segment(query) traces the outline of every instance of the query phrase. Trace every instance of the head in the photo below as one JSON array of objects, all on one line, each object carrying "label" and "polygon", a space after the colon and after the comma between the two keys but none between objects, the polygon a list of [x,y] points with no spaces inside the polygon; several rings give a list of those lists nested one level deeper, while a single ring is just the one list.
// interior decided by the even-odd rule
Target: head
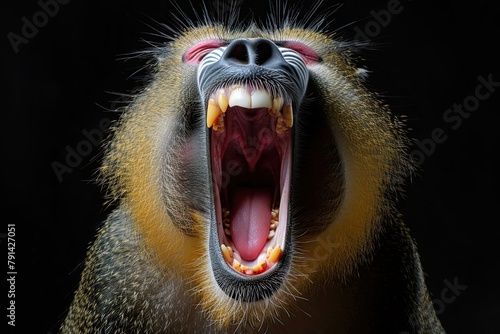
[{"label": "head", "polygon": [[318,277],[325,275],[332,284],[342,284],[368,256],[384,215],[392,209],[392,193],[410,166],[404,157],[404,135],[400,127],[376,98],[363,87],[359,69],[353,65],[347,44],[337,40],[335,35],[285,20],[282,26],[271,24],[265,26],[255,23],[227,25],[207,19],[203,24],[183,29],[176,38],[157,49],[154,78],[128,108],[115,130],[102,171],[110,186],[111,194],[131,215],[153,261],[168,274],[177,268],[175,275],[188,284],[196,300],[218,327],[247,321],[256,326],[264,319],[276,317],[293,307],[295,299],[313,288]]}]

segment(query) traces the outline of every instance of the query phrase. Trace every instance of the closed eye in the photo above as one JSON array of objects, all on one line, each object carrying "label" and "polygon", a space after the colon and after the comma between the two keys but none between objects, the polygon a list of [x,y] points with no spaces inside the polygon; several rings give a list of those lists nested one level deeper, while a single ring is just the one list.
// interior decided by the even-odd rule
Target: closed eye
[{"label": "closed eye", "polygon": [[279,44],[284,47],[292,50],[298,53],[306,64],[307,65],[312,65],[318,63],[322,61],[321,57],[310,47],[303,43],[294,41],[283,41],[285,42],[280,42]]},{"label": "closed eye", "polygon": [[208,40],[197,43],[193,46],[188,50],[187,50],[183,56],[183,62],[194,64],[199,64],[204,57],[213,50],[227,45],[228,43],[224,41],[218,40]]}]

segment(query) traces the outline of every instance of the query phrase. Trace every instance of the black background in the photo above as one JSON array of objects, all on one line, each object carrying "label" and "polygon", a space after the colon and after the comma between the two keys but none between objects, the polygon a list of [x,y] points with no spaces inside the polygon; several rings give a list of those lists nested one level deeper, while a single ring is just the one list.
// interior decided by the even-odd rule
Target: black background
[{"label": "black background", "polygon": [[[115,120],[119,115],[105,110],[115,108],[120,97],[109,92],[127,93],[142,83],[143,71],[133,75],[144,63],[140,60],[119,61],[120,55],[149,47],[141,39],[160,41],[150,26],[155,21],[172,23],[171,3],[167,1],[72,1],[59,7],[57,12],[16,53],[8,38],[9,31],[20,35],[24,16],[30,21],[41,8],[37,1],[2,1],[2,73],[7,84],[3,91],[7,107],[1,109],[2,157],[2,180],[4,223],[16,223],[16,333],[31,327],[30,333],[56,333],[78,283],[86,250],[100,222],[110,210],[103,205],[103,191],[92,181],[101,158],[99,145],[90,145],[91,150],[75,168],[58,179],[51,165],[56,161],[64,164],[70,147],[75,150],[86,142],[85,131],[97,130],[102,119]],[[454,296],[446,288],[446,281],[467,286],[452,302],[436,304],[441,321],[449,333],[500,333],[498,218],[498,168],[493,159],[498,152],[499,87],[455,129],[442,119],[446,110],[474,95],[481,76],[500,82],[498,67],[499,52],[494,49],[499,33],[499,16],[491,1],[468,2],[400,0],[401,13],[395,14],[379,31],[368,30],[374,44],[363,53],[365,66],[371,71],[369,86],[383,96],[396,115],[406,117],[411,137],[426,143],[435,129],[441,128],[447,137],[425,156],[400,208],[418,244],[428,285],[434,299],[443,301],[442,292],[449,298]],[[337,29],[344,38],[355,38],[356,29],[374,28],[375,19],[371,13],[386,9],[390,0],[369,2],[347,1],[334,15],[329,30]],[[268,1],[239,1],[242,13],[264,13]],[[6,254],[5,226],[1,232],[2,254]],[[190,8],[190,3],[182,2],[182,8]],[[325,10],[330,4],[323,4],[320,9]],[[7,295],[7,287],[0,294]]]}]

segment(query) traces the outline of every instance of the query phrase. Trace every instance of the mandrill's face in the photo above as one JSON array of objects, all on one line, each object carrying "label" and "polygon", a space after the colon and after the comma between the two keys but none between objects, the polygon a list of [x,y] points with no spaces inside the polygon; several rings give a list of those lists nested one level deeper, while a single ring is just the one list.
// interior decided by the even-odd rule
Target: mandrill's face
[{"label": "mandrill's face", "polygon": [[[270,34],[251,28],[240,33],[213,34],[204,28],[191,32],[182,57],[183,66],[189,66],[196,86],[198,117],[204,120],[197,125],[205,125],[197,131],[203,134],[206,151],[187,163],[205,169],[209,176],[204,187],[210,200],[207,210],[209,221],[206,258],[213,278],[219,288],[229,297],[241,302],[256,302],[268,298],[281,289],[290,273],[291,263],[297,251],[296,236],[325,223],[319,222],[322,209],[318,205],[303,207],[294,204],[304,196],[306,189],[321,188],[320,179],[332,181],[337,185],[333,190],[337,195],[342,186],[339,170],[325,166],[336,158],[334,139],[324,123],[325,119],[311,99],[315,97],[309,82],[310,69],[320,64],[323,60],[314,47],[314,34],[310,40],[294,35],[292,31]],[[322,197],[312,189],[308,203],[320,202]],[[310,151],[319,150],[329,154],[312,156]],[[307,210],[308,218],[301,219],[299,210]],[[322,148],[313,148],[319,140],[323,141]],[[311,167],[306,172],[303,158]],[[196,136],[191,145],[198,145]],[[325,173],[320,177],[314,173]]]},{"label": "mandrill's face", "polygon": [[330,36],[305,29],[286,27],[273,30],[262,30],[252,25],[247,28],[231,30],[216,25],[189,29],[160,52],[155,78],[131,106],[116,134],[103,170],[114,186],[115,196],[122,198],[146,243],[166,271],[181,267],[179,279],[189,284],[194,296],[214,322],[223,325],[245,321],[255,325],[287,311],[298,297],[308,293],[318,275],[346,279],[370,247],[369,236],[377,229],[380,213],[378,208],[384,208],[388,173],[398,173],[399,156],[403,147],[399,139],[400,131],[377,101],[362,87],[357,69],[350,62],[347,50]]}]

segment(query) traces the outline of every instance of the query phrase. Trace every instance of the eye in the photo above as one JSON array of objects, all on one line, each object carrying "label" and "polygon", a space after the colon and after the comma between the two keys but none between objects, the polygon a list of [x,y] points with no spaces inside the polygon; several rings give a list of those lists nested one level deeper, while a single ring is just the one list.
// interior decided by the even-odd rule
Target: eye
[{"label": "eye", "polygon": [[322,61],[321,57],[310,47],[300,42],[292,41],[286,41],[281,43],[280,44],[284,47],[293,50],[298,53],[306,64],[307,65],[312,65]]},{"label": "eye", "polygon": [[198,43],[193,46],[184,53],[183,58],[183,62],[194,64],[199,64],[204,57],[213,50],[227,45],[228,43],[224,41],[218,40],[207,40]]}]

